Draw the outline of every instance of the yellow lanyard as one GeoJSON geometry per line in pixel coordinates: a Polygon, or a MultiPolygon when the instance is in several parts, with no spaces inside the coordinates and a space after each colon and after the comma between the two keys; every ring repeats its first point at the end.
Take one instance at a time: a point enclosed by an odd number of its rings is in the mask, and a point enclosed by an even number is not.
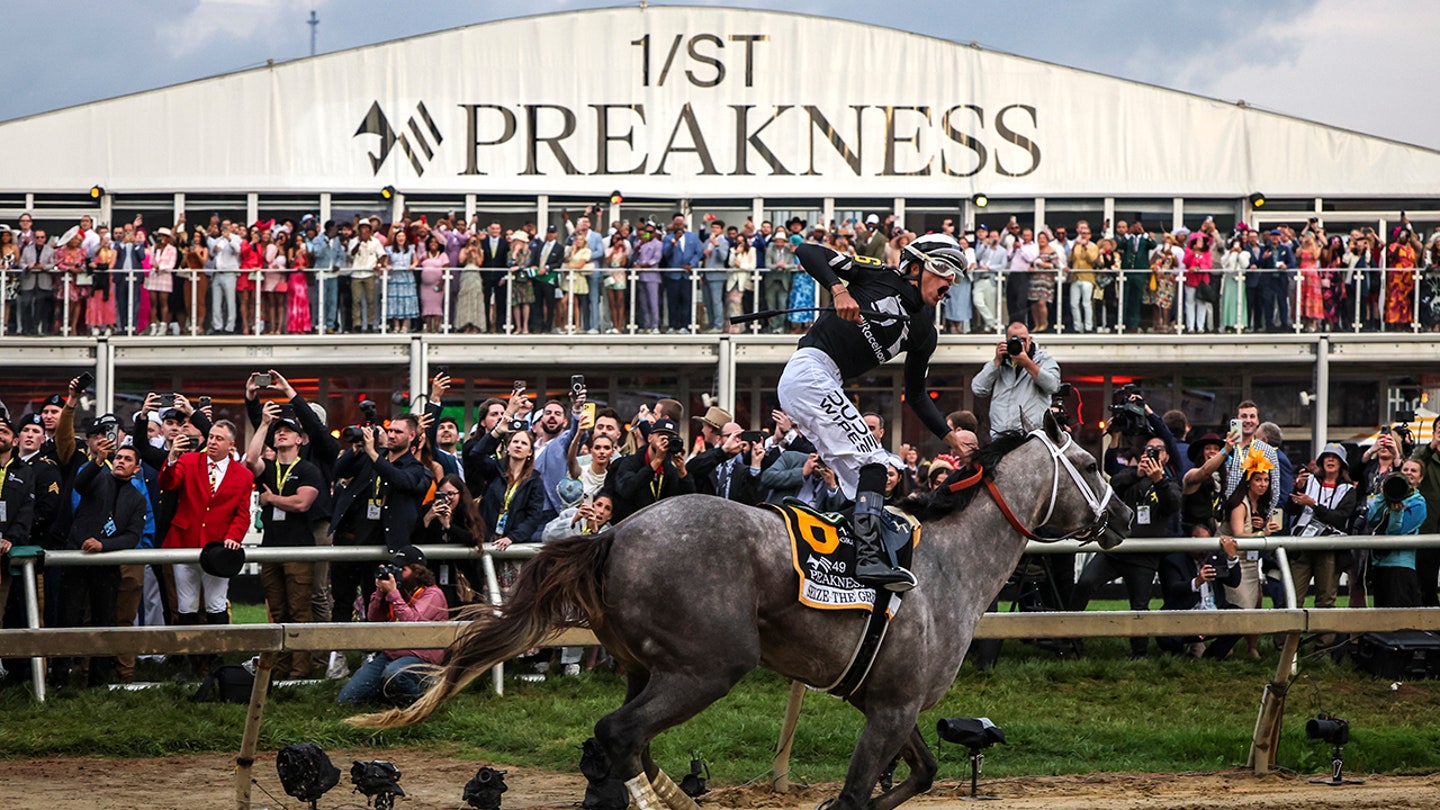
{"type": "Polygon", "coordinates": [[[13,451],[11,456],[2,467],[0,465],[0,498],[3,498],[4,486],[5,482],[8,477],[8,470],[14,460],[13,451]]]}
{"type": "Polygon", "coordinates": [[[509,486],[506,491],[503,500],[502,513],[508,513],[512,500],[518,487],[521,482],[517,481],[509,486]]]}
{"type": "Polygon", "coordinates": [[[280,463],[276,461],[276,477],[277,487],[275,493],[277,495],[284,495],[283,491],[290,475],[301,459],[296,458],[285,470],[282,478],[280,463]]]}

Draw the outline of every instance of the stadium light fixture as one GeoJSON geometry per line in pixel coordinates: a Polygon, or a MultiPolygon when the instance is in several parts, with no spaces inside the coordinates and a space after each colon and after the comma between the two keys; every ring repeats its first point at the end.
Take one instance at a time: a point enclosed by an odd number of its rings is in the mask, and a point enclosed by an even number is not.
{"type": "Polygon", "coordinates": [[[1265,195],[1257,192],[1249,195],[1248,199],[1249,203],[1252,208],[1261,208],[1265,206],[1266,202],[1265,195]]]}
{"type": "Polygon", "coordinates": [[[91,199],[99,201],[106,193],[104,188],[98,184],[92,186],[88,192],[91,199]]]}
{"type": "Polygon", "coordinates": [[[988,206],[989,202],[988,194],[978,193],[973,195],[971,199],[972,204],[979,208],[984,208],[988,206]]]}
{"type": "Polygon", "coordinates": [[[619,205],[623,203],[623,196],[620,190],[615,190],[610,194],[609,201],[611,205],[619,205]]]}
{"type": "Polygon", "coordinates": [[[393,199],[397,193],[396,188],[392,185],[385,185],[380,191],[380,197],[384,200],[388,201],[393,199]]]}

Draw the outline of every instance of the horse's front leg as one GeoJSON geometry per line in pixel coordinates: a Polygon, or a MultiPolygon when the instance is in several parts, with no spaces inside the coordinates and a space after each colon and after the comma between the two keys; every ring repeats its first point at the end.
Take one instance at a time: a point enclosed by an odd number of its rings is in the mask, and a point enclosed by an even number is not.
{"type": "MultiPolygon", "coordinates": [[[[872,807],[892,807],[917,792],[912,791],[894,802],[881,805],[871,803],[871,794],[882,771],[902,748],[908,753],[913,744],[907,735],[911,729],[919,736],[915,724],[919,712],[916,706],[869,706],[865,708],[866,722],[854,749],[844,785],[839,796],[828,806],[827,810],[860,810],[872,807]]],[[[908,785],[917,781],[918,770],[912,761],[912,773],[903,784],[877,798],[877,803],[899,793],[908,785]]],[[[932,756],[929,774],[933,777],[934,761],[932,756]]]]}
{"type": "Polygon", "coordinates": [[[905,780],[890,790],[876,797],[869,803],[868,810],[890,810],[911,798],[929,790],[938,771],[938,761],[927,745],[918,727],[916,725],[910,733],[909,738],[901,753],[909,767],[909,775],[905,780]]]}

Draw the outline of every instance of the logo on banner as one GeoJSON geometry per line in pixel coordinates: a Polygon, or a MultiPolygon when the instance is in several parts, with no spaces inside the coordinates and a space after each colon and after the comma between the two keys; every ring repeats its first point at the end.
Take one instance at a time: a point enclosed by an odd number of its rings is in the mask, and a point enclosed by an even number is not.
{"type": "Polygon", "coordinates": [[[407,121],[406,130],[397,135],[377,100],[371,106],[353,137],[372,134],[380,139],[378,154],[373,151],[369,153],[373,174],[377,174],[397,145],[408,158],[418,176],[423,176],[426,166],[434,157],[434,149],[443,141],[443,137],[423,101],[417,104],[415,113],[407,121]]]}

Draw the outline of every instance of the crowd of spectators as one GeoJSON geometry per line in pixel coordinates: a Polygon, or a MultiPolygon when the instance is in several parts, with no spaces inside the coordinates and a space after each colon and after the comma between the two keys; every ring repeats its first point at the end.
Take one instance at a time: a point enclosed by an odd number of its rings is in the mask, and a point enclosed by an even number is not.
{"type": "MultiPolygon", "coordinates": [[[[428,562],[415,546],[506,547],[570,535],[596,533],[659,500],[694,492],[756,506],[794,498],[827,512],[846,506],[836,476],[785,412],[775,409],[758,429],[748,430],[718,405],[688,419],[680,402],[666,397],[625,414],[590,400],[581,375],[573,378],[569,397],[539,401],[517,380],[512,390],[484,400],[473,414],[455,414],[451,378],[442,370],[412,406],[383,418],[372,406],[360,425],[333,425],[322,406],[304,399],[277,369],[246,377],[243,420],[216,419],[209,397],[151,393],[133,414],[94,416],[77,428],[77,406],[88,380],[76,377],[65,391],[0,417],[0,553],[37,546],[96,554],[131,548],[201,548],[200,565],[44,567],[45,623],[54,626],[109,626],[135,623],[222,624],[229,622],[229,580],[243,564],[243,541],[266,547],[367,546],[385,549],[396,561],[377,570],[375,563],[266,563],[259,572],[273,621],[429,621],[485,596],[477,560],[428,562]]],[[[1405,430],[1386,430],[1367,448],[1330,443],[1313,460],[1292,464],[1279,429],[1243,401],[1229,425],[1197,435],[1179,410],[1158,415],[1135,388],[1121,391],[1105,446],[1103,468],[1117,494],[1135,513],[1127,553],[1096,553],[1073,582],[1074,566],[1049,565],[1058,609],[1083,610],[1100,587],[1121,578],[1133,609],[1145,610],[1158,595],[1166,609],[1254,608],[1279,599],[1273,558],[1237,550],[1233,540],[1279,534],[1310,536],[1433,532],[1440,514],[1440,436],[1416,448],[1405,430]],[[1160,555],[1133,548],[1166,537],[1217,537],[1210,553],[1160,555]]],[[[1015,322],[975,382],[975,394],[990,403],[985,422],[963,409],[946,418],[961,451],[924,459],[920,448],[904,445],[887,459],[886,502],[944,485],[990,437],[1033,428],[1050,413],[1067,425],[1059,364],[1035,344],[1024,324],[1015,322]]],[[[1336,607],[1341,576],[1348,575],[1349,605],[1436,606],[1439,557],[1431,551],[1293,552],[1288,561],[1299,599],[1313,594],[1316,608],[1336,607]]],[[[342,700],[412,700],[420,684],[406,675],[408,664],[434,659],[429,651],[389,650],[367,659],[342,700]]],[[[134,678],[134,659],[52,659],[53,682],[64,686],[82,667],[90,684],[134,678]]],[[[278,660],[278,678],[347,674],[345,657],[332,654],[278,660]]],[[[1164,650],[1221,658],[1241,640],[1158,639],[1164,650]]],[[[182,681],[214,668],[214,660],[180,658],[175,673],[182,681]]],[[[598,659],[567,648],[559,661],[571,674],[598,659]]],[[[875,441],[886,447],[886,424],[879,413],[863,414],[875,441]]],[[[9,565],[0,565],[0,608],[5,607],[9,565]]],[[[501,565],[501,588],[508,588],[518,567],[501,565]]],[[[1136,638],[1131,653],[1147,655],[1150,639],[1136,638]]]]}
{"type": "MultiPolygon", "coordinates": [[[[112,228],[87,216],[61,234],[46,233],[23,214],[15,225],[0,224],[0,286],[5,333],[22,335],[404,333],[674,333],[803,332],[829,298],[795,262],[795,247],[809,242],[894,265],[915,234],[892,213],[813,226],[797,216],[784,223],[727,222],[706,214],[695,227],[680,213],[667,222],[619,220],[600,226],[605,208],[594,206],[542,229],[532,222],[513,229],[453,214],[435,219],[406,213],[390,224],[377,217],[322,222],[314,215],[246,224],[211,215],[208,221],[148,229],[142,217],[112,228]],[[743,324],[731,319],[761,310],[781,313],[743,324]]],[[[1242,223],[1225,234],[1209,218],[1196,230],[1155,231],[1138,219],[1028,229],[1011,216],[1007,223],[959,230],[955,219],[943,219],[939,231],[955,236],[973,261],[935,315],[948,333],[994,332],[1016,320],[1038,332],[1215,332],[1440,329],[1440,230],[1425,241],[1403,214],[1388,238],[1367,227],[1332,234],[1313,216],[1300,230],[1282,225],[1263,233],[1242,223]]]]}

